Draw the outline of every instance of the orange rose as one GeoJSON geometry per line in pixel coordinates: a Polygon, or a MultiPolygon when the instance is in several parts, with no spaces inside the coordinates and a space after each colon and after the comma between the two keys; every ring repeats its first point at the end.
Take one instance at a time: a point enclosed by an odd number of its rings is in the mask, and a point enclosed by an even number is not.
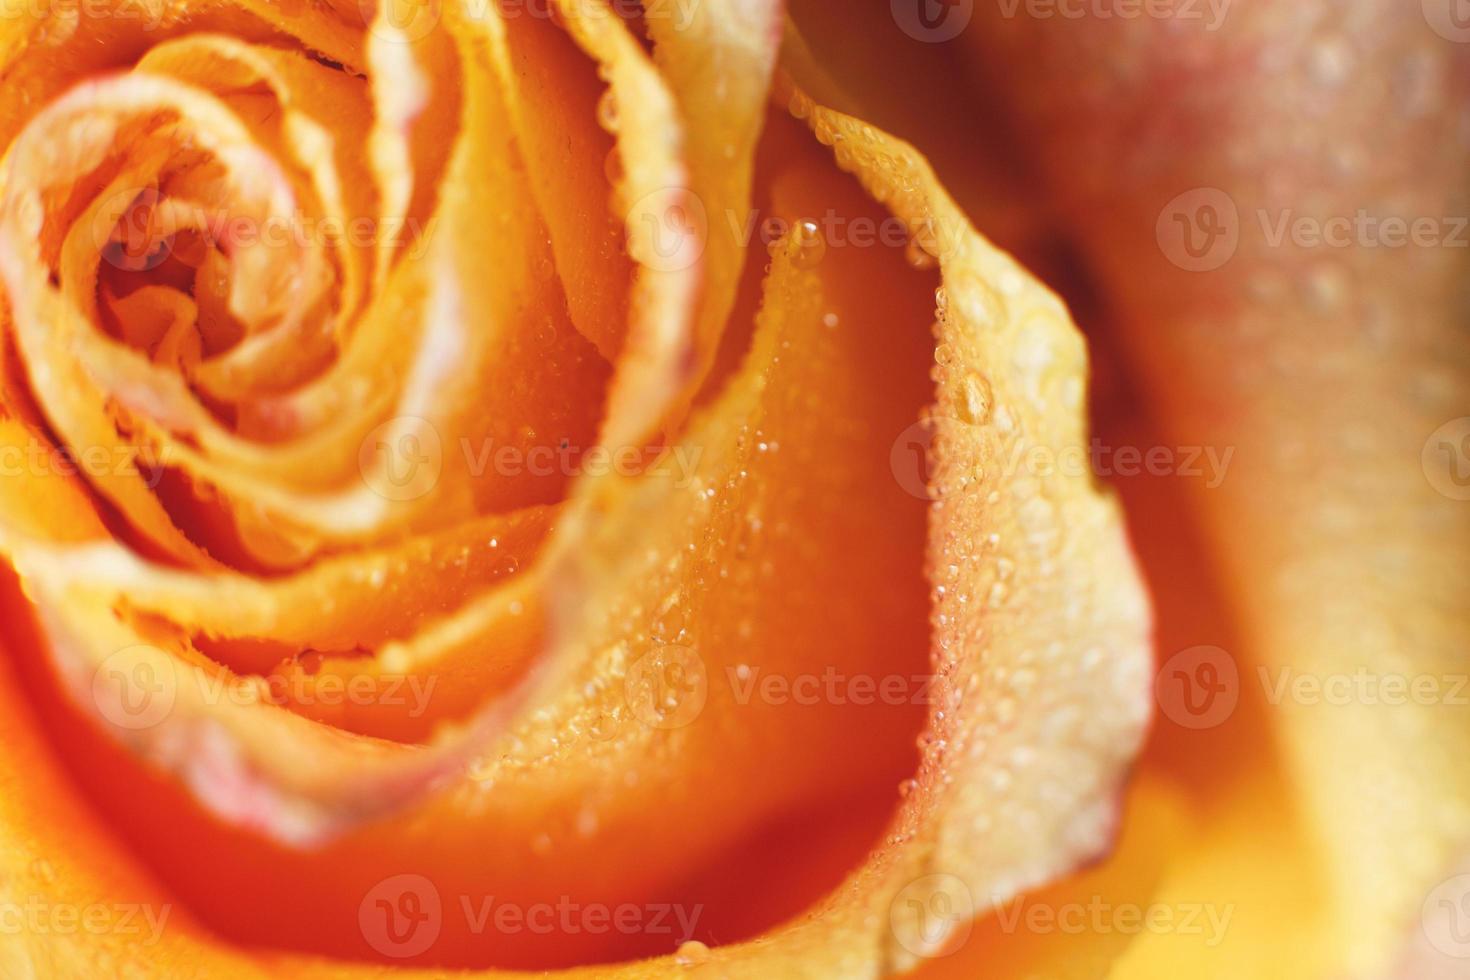
{"type": "MultiPolygon", "coordinates": [[[[1122,71],[1106,104],[1077,123],[1067,109],[1096,93],[1094,49],[1154,52],[1178,36],[1179,6],[1118,18],[915,1],[853,11],[769,0],[517,0],[307,4],[228,0],[16,4],[0,29],[0,276],[5,298],[0,356],[0,699],[0,976],[383,976],[595,967],[599,975],[874,976],[922,968],[933,975],[1177,975],[1218,954],[1234,976],[1269,972],[1289,951],[1293,977],[1383,968],[1424,904],[1423,956],[1454,956],[1452,863],[1468,835],[1451,754],[1466,730],[1450,702],[1308,706],[1294,674],[1449,672],[1457,609],[1409,616],[1414,656],[1386,652],[1403,615],[1464,578],[1465,509],[1425,485],[1418,445],[1466,388],[1463,357],[1426,382],[1419,402],[1353,429],[1322,393],[1361,383],[1379,408],[1435,335],[1377,354],[1328,307],[1315,315],[1347,354],[1304,386],[1240,370],[1206,400],[1218,374],[1267,356],[1295,364],[1322,348],[1283,342],[1298,310],[1266,297],[1279,331],[1170,331],[1175,317],[1253,319],[1251,263],[1289,279],[1303,257],[1252,236],[1256,162],[1134,138],[1158,82],[1122,71]],[[971,226],[974,219],[1112,328],[1089,432],[1087,351],[1061,300],[971,226]],[[1121,486],[1162,609],[1161,668],[1152,672],[1151,617],[1117,503],[1098,476],[1121,486]],[[1038,167],[1016,168],[964,93],[967,71],[1038,167]],[[1354,458],[1356,482],[1304,493],[1301,444],[1324,476],[1354,458]],[[1164,716],[1126,800],[1122,793],[1155,701],[1164,716]],[[880,122],[930,151],[966,204],[959,208],[920,151],[873,126],[880,122]],[[1067,181],[1077,145],[1114,166],[1067,181]],[[1190,448],[1216,479],[1177,481],[1190,448]],[[1409,570],[1381,603],[1380,565],[1409,570]]],[[[1245,13],[1156,58],[1200,61],[1275,37],[1336,64],[1266,13],[1245,13]]],[[[1448,281],[1445,256],[1415,263],[1372,309],[1399,310],[1448,281]]],[[[1381,46],[1407,20],[1384,2],[1352,37],[1381,46]]],[[[1330,303],[1342,270],[1305,276],[1308,296],[1330,303]]]]}
{"type": "Polygon", "coordinates": [[[978,225],[1064,293],[1087,331],[1099,364],[1093,430],[1124,500],[1158,613],[1157,722],[1130,792],[1119,849],[1105,865],[1016,903],[977,928],[968,958],[999,975],[1463,977],[1470,954],[1469,692],[1464,652],[1470,533],[1470,362],[1460,298],[1467,251],[1463,123],[1470,27],[1453,2],[1298,3],[999,0],[928,8],[928,20],[899,22],[886,10],[833,14],[801,2],[794,12],[817,62],[848,92],[846,107],[920,145],[978,225]],[[1120,466],[1116,452],[1131,447],[1165,452],[1164,470],[1120,466]],[[1056,925],[1069,913],[1087,922],[1079,934],[1056,925]]]}

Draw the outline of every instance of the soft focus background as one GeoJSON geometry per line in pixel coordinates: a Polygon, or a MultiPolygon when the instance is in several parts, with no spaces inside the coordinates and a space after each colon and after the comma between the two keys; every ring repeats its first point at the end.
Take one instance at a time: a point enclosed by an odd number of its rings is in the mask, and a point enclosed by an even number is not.
{"type": "Polygon", "coordinates": [[[921,146],[981,231],[1012,250],[1068,300],[1093,349],[1095,454],[1123,495],[1160,614],[1160,717],[1129,802],[1121,851],[1098,868],[1019,904],[1041,915],[992,917],[954,958],[931,965],[930,976],[1117,976],[1470,976],[1470,812],[1465,596],[1470,554],[1470,349],[1465,300],[1470,132],[1470,5],[1447,0],[1132,2],[1125,0],[958,0],[835,5],[796,0],[795,17],[816,58],[860,113],[921,146]],[[1229,461],[1218,481],[1185,466],[1188,453],[1229,461]],[[1127,467],[1121,448],[1156,449],[1159,466],[1127,467]],[[1140,927],[1129,908],[1160,917],[1140,927]]]}

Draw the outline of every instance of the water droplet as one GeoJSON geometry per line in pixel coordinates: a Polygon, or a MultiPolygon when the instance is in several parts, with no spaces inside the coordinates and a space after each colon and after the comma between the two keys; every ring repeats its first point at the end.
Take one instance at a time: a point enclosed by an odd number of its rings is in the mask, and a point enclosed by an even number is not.
{"type": "Polygon", "coordinates": [[[703,942],[696,940],[689,940],[684,942],[679,946],[674,955],[676,963],[682,966],[696,966],[708,962],[712,954],[710,948],[703,942]]]}
{"type": "Polygon", "coordinates": [[[1346,41],[1339,37],[1335,37],[1318,42],[1311,52],[1311,69],[1313,77],[1322,84],[1331,86],[1339,84],[1347,78],[1353,66],[1353,54],[1346,41]]]}
{"type": "Polygon", "coordinates": [[[608,152],[604,160],[604,173],[608,182],[615,187],[620,186],[624,180],[625,174],[621,154],[615,145],[608,152]]]}
{"type": "Polygon", "coordinates": [[[598,714],[588,728],[588,735],[598,741],[605,741],[611,738],[617,732],[617,719],[613,713],[605,711],[598,714]]]}
{"type": "Polygon", "coordinates": [[[599,99],[596,112],[598,123],[606,130],[611,133],[617,133],[620,124],[618,103],[616,94],[613,89],[607,88],[599,99]]]}
{"type": "Polygon", "coordinates": [[[967,375],[962,383],[962,397],[957,403],[956,407],[961,420],[971,424],[982,424],[988,420],[993,399],[989,383],[985,378],[978,375],[967,375]]]}
{"type": "Polygon", "coordinates": [[[937,266],[937,258],[915,237],[909,239],[905,247],[905,259],[911,267],[921,270],[928,270],[937,266]]]}
{"type": "Polygon", "coordinates": [[[686,613],[676,604],[668,607],[658,615],[650,626],[650,631],[655,638],[665,642],[673,642],[678,640],[685,632],[687,622],[686,613]]]}
{"type": "Polygon", "coordinates": [[[827,244],[819,226],[814,221],[804,220],[797,224],[793,231],[792,236],[795,251],[793,257],[795,265],[802,269],[811,269],[820,263],[826,254],[827,244]]]}

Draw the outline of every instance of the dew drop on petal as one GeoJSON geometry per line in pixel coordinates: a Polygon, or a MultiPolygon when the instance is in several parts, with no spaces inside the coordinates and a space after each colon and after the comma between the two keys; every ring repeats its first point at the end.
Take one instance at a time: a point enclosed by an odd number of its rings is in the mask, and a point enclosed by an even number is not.
{"type": "Polygon", "coordinates": [[[617,133],[620,124],[619,109],[616,93],[609,87],[599,99],[596,112],[598,124],[610,133],[617,133]]]}
{"type": "Polygon", "coordinates": [[[935,268],[938,260],[922,246],[917,240],[911,239],[907,244],[905,250],[905,258],[909,265],[915,269],[926,270],[935,268]]]}
{"type": "Polygon", "coordinates": [[[696,966],[708,962],[711,956],[711,951],[705,943],[697,940],[688,940],[681,944],[674,954],[675,962],[682,966],[696,966]]]}
{"type": "Polygon", "coordinates": [[[793,229],[794,255],[794,262],[799,269],[811,269],[820,263],[825,256],[827,245],[821,230],[815,222],[808,220],[803,220],[793,229]]]}

